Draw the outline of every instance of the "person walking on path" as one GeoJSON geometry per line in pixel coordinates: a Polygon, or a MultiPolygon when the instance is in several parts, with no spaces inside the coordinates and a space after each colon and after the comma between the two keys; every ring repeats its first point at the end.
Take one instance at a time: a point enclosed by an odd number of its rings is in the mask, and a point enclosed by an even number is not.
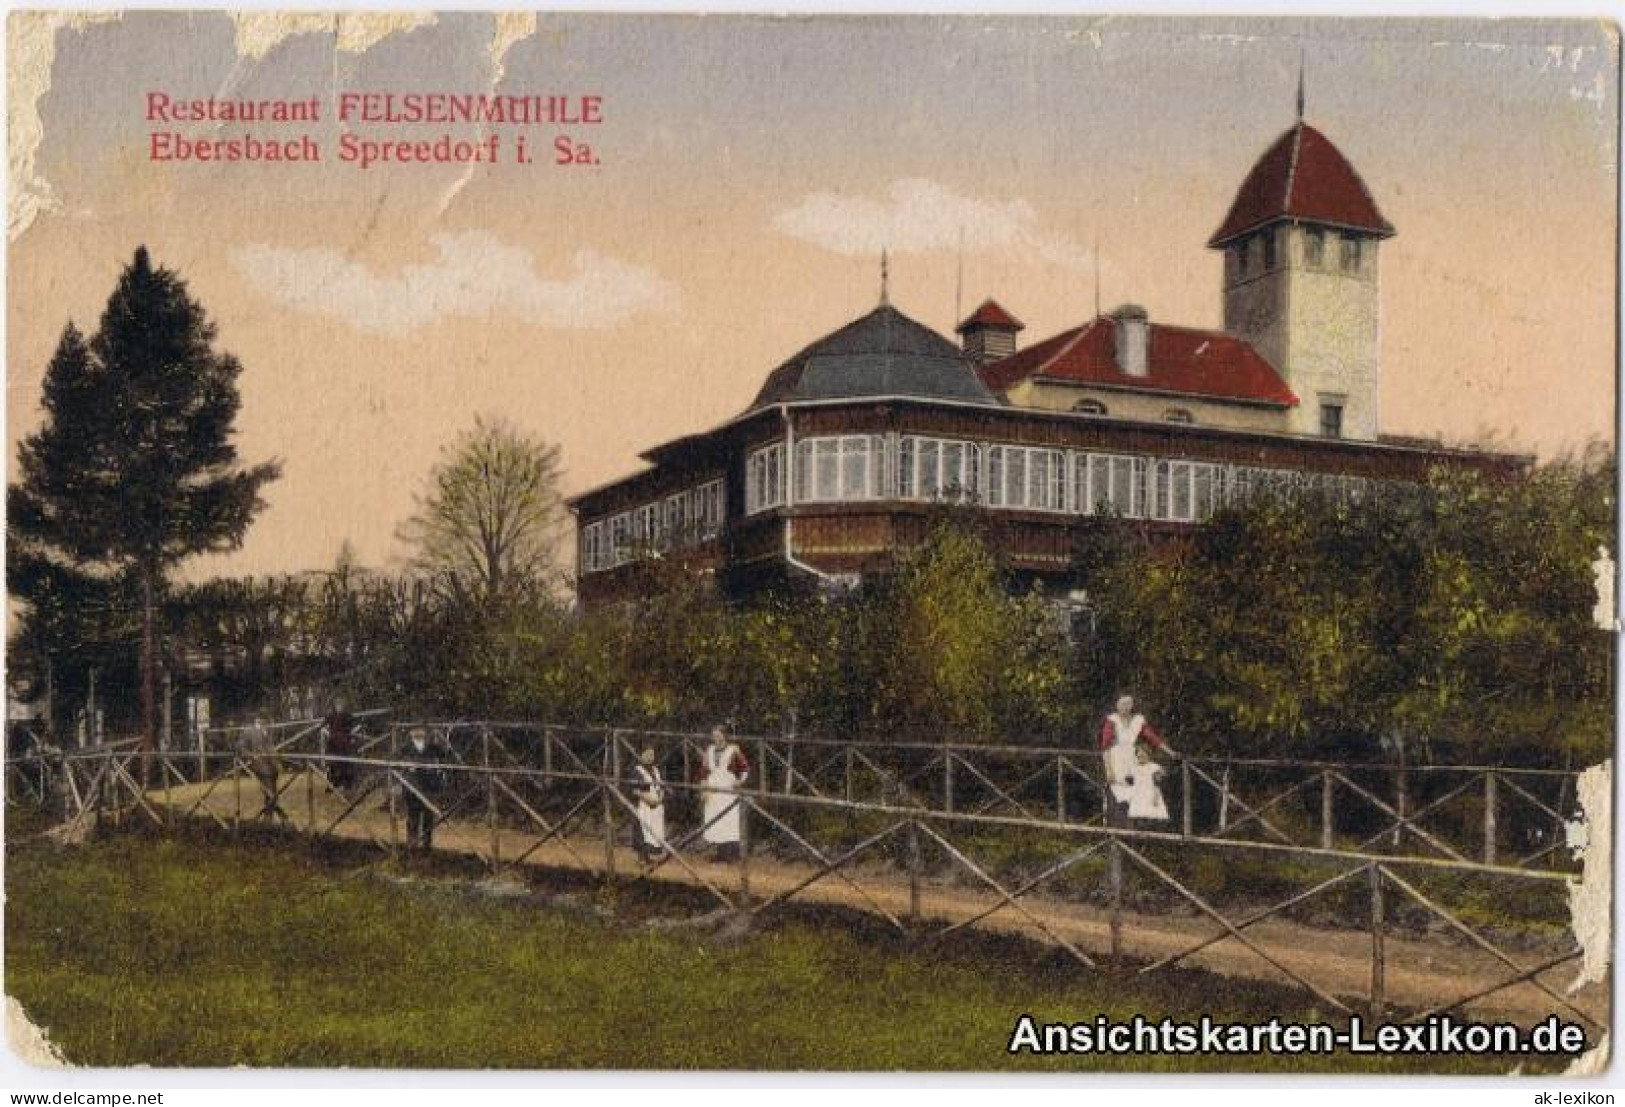
{"type": "Polygon", "coordinates": [[[742,834],[740,805],[735,793],[748,777],[749,764],[740,748],[733,743],[727,725],[713,727],[711,744],[703,751],[700,781],[704,798],[702,839],[716,846],[719,859],[738,859],[742,834]]]}
{"type": "Polygon", "coordinates": [[[274,742],[261,717],[257,714],[239,741],[239,752],[262,792],[262,809],[254,818],[268,820],[279,818],[285,823],[292,821],[279,804],[279,787],[280,765],[274,742]]]}
{"type": "Polygon", "coordinates": [[[636,841],[638,853],[645,864],[650,863],[666,851],[665,801],[665,784],[652,747],[641,750],[638,762],[634,765],[630,785],[636,808],[636,841]]]}
{"type": "MultiPolygon", "coordinates": [[[[1130,826],[1130,805],[1135,793],[1134,781],[1141,768],[1137,749],[1142,742],[1154,749],[1160,749],[1172,757],[1178,755],[1151,726],[1143,715],[1135,713],[1133,696],[1124,694],[1117,701],[1115,711],[1104,719],[1099,738],[1099,746],[1103,757],[1107,786],[1107,826],[1125,828],[1130,826]]],[[[1151,779],[1154,788],[1154,778],[1148,769],[1144,774],[1151,779]]]]}
{"type": "Polygon", "coordinates": [[[354,720],[343,699],[334,702],[324,720],[325,750],[327,757],[337,759],[324,762],[328,779],[335,789],[344,792],[355,782],[356,765],[347,759],[355,755],[354,730],[354,720]]]}
{"type": "Polygon", "coordinates": [[[402,774],[401,796],[406,819],[406,842],[408,849],[431,850],[436,815],[430,800],[441,792],[444,775],[442,751],[438,746],[429,742],[426,729],[415,726],[409,733],[409,742],[402,759],[412,764],[402,774]]]}

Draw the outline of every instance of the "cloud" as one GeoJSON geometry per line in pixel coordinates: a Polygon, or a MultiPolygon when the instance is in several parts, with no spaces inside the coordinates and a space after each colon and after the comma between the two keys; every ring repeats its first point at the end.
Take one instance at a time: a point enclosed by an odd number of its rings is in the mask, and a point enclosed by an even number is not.
{"type": "Polygon", "coordinates": [[[439,255],[433,261],[405,266],[398,274],[383,274],[327,248],[291,249],[254,243],[235,247],[230,254],[234,268],[260,292],[296,310],[337,317],[364,331],[400,335],[447,318],[505,314],[542,327],[607,329],[640,312],[672,310],[679,300],[678,288],[653,270],[584,249],[576,253],[561,278],[538,275],[533,255],[484,231],[440,232],[429,239],[439,255]]]}
{"type": "Polygon", "coordinates": [[[898,253],[965,250],[974,252],[1015,248],[1030,251],[1057,265],[1081,270],[1091,265],[1092,253],[1086,248],[1042,229],[1037,211],[1027,200],[984,200],[959,194],[936,182],[916,177],[892,182],[881,199],[828,192],[812,193],[776,216],[773,223],[782,233],[845,256],[877,255],[883,248],[898,253]]]}

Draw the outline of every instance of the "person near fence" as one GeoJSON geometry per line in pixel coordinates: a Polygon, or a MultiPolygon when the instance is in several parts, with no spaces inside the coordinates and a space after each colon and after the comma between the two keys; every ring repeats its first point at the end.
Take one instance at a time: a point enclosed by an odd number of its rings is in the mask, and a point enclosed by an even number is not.
{"type": "Polygon", "coordinates": [[[256,819],[291,821],[279,803],[279,789],[280,765],[274,742],[261,716],[256,715],[251,724],[243,733],[239,743],[239,751],[262,793],[262,807],[256,819]]]}
{"type": "Polygon", "coordinates": [[[636,842],[638,853],[646,865],[666,851],[665,802],[665,784],[653,748],[643,748],[634,767],[629,785],[636,805],[636,842]]]}
{"type": "Polygon", "coordinates": [[[1127,815],[1134,826],[1167,822],[1170,816],[1161,788],[1164,771],[1156,762],[1147,748],[1142,745],[1136,749],[1136,765],[1130,777],[1130,792],[1127,815]]]}
{"type": "Polygon", "coordinates": [[[742,812],[735,792],[748,777],[749,765],[742,751],[731,739],[729,728],[723,724],[713,728],[710,745],[705,748],[701,764],[700,780],[704,802],[702,839],[716,847],[720,859],[738,859],[741,850],[742,812]]]}
{"type": "MultiPolygon", "coordinates": [[[[1135,794],[1134,781],[1140,765],[1138,750],[1142,742],[1152,749],[1159,749],[1171,756],[1178,755],[1142,715],[1134,711],[1134,698],[1124,693],[1117,699],[1115,711],[1105,718],[1099,737],[1099,746],[1102,753],[1107,783],[1107,826],[1124,828],[1130,826],[1130,808],[1135,794]]],[[[1151,789],[1156,787],[1154,775],[1147,771],[1151,789]]]]}
{"type": "Polygon", "coordinates": [[[356,767],[354,763],[345,759],[355,756],[354,719],[347,709],[345,700],[339,699],[334,701],[329,712],[324,719],[325,749],[328,758],[340,760],[328,760],[325,766],[328,779],[334,788],[345,792],[355,781],[356,767]]]}
{"type": "Polygon", "coordinates": [[[406,822],[406,843],[409,849],[431,850],[436,818],[431,802],[443,789],[445,775],[443,750],[430,741],[425,728],[415,727],[408,733],[408,744],[402,759],[412,764],[403,772],[401,793],[406,822]]]}

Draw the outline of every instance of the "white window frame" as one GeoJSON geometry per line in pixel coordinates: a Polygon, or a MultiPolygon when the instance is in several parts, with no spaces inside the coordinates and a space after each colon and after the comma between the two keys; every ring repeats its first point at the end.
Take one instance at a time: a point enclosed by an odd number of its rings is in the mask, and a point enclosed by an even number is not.
{"type": "Polygon", "coordinates": [[[885,438],[880,435],[843,435],[805,438],[796,443],[796,481],[795,498],[798,503],[831,503],[864,501],[881,498],[884,484],[885,438]]]}
{"type": "Polygon", "coordinates": [[[1067,509],[1067,451],[1051,447],[992,444],[982,449],[989,461],[983,499],[990,505],[1012,509],[1064,513],[1067,509]]]}
{"type": "Polygon", "coordinates": [[[981,456],[982,450],[971,440],[908,435],[900,438],[898,448],[898,497],[904,499],[932,502],[977,502],[979,496],[981,456]],[[957,459],[957,464],[949,462],[951,455],[957,459]]]}
{"type": "Polygon", "coordinates": [[[785,447],[782,441],[754,450],[748,457],[746,465],[746,515],[754,514],[784,505],[785,476],[784,467],[785,447]]]}

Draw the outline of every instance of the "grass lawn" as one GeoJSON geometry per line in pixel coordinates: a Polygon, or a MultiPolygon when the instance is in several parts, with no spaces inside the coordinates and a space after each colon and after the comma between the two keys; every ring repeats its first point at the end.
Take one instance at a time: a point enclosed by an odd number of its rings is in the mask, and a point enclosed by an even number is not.
{"type": "Polygon", "coordinates": [[[946,1069],[1341,1071],[1508,1071],[1513,1061],[1353,1058],[1008,1056],[1004,1048],[1021,1011],[1047,1021],[1174,1015],[1241,1019],[1314,1017],[1301,994],[1189,972],[1141,981],[1075,965],[1023,942],[979,936],[933,946],[914,946],[853,916],[794,916],[737,937],[707,928],[650,929],[649,918],[698,914],[705,907],[680,895],[537,876],[539,895],[482,894],[477,870],[449,864],[402,866],[364,849],[227,838],[201,832],[111,835],[74,848],[28,838],[39,826],[8,810],[5,985],[73,1063],[100,1065],[893,1070],[946,1069]]]}

